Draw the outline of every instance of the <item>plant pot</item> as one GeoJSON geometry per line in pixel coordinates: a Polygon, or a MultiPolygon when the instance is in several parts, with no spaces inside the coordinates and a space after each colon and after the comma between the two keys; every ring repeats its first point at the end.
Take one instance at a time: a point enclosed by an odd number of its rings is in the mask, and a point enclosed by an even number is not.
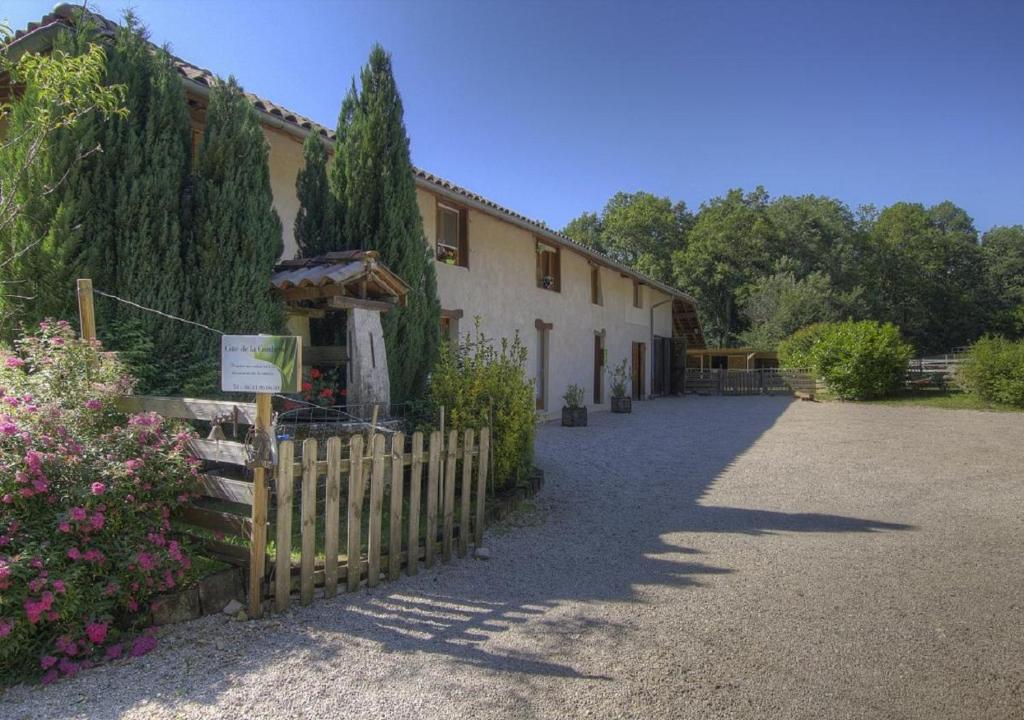
{"type": "Polygon", "coordinates": [[[611,411],[614,413],[631,413],[631,397],[611,397],[611,411]]]}
{"type": "Polygon", "coordinates": [[[562,407],[562,425],[570,427],[580,427],[587,426],[588,422],[587,407],[562,407]]]}

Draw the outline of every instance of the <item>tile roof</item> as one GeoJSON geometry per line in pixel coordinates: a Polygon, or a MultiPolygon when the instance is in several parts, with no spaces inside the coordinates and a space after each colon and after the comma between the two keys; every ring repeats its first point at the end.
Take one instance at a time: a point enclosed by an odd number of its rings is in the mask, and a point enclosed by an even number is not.
{"type": "MultiPolygon", "coordinates": [[[[581,244],[566,235],[552,230],[543,222],[525,216],[453,182],[414,166],[414,175],[421,183],[443,190],[484,207],[496,214],[529,226],[533,231],[569,247],[584,255],[595,259],[675,297],[681,297],[696,307],[695,300],[688,294],[636,271],[589,247],[581,244]]],[[[262,97],[246,92],[248,98],[256,109],[301,131],[318,133],[327,140],[333,142],[337,135],[331,129],[262,97]]],[[[58,5],[37,23],[30,23],[26,29],[15,32],[13,43],[57,26],[70,27],[81,10],[80,6],[64,3],[58,5]]],[[[210,88],[218,82],[217,76],[211,71],[192,64],[172,54],[172,61],[183,78],[202,87],[210,88]]],[[[103,34],[110,35],[119,27],[116,23],[93,12],[88,13],[103,34]]]]}

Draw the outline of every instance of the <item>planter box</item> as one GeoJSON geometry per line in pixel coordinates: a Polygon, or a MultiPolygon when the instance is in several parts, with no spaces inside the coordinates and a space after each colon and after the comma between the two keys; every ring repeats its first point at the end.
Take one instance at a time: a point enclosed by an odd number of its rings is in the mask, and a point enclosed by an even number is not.
{"type": "Polygon", "coordinates": [[[587,407],[581,407],[573,408],[567,407],[563,407],[562,412],[562,426],[575,427],[587,426],[588,422],[587,407]]]}
{"type": "Polygon", "coordinates": [[[611,411],[614,413],[631,413],[631,397],[611,397],[611,411]]]}

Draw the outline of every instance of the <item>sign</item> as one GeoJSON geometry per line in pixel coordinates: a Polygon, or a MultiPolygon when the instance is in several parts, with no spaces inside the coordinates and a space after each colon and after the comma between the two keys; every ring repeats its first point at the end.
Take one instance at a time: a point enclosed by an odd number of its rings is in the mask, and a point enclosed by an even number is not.
{"type": "Polygon", "coordinates": [[[221,390],[226,392],[287,393],[299,392],[301,388],[301,338],[296,336],[248,335],[224,335],[221,342],[221,390]]]}

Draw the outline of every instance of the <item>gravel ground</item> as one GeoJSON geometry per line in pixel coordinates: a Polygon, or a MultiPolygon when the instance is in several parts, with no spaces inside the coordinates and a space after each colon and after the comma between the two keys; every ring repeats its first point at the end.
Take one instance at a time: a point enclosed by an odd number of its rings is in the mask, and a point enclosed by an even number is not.
{"type": "Polygon", "coordinates": [[[215,617],[171,628],[156,651],[139,660],[116,662],[46,688],[13,688],[0,701],[0,717],[7,718],[570,718],[1024,718],[1024,415],[866,405],[800,403],[781,398],[684,398],[636,404],[633,416],[593,414],[590,428],[542,427],[536,458],[548,474],[545,489],[530,508],[489,533],[490,561],[465,560],[375,589],[316,603],[271,620],[241,623],[215,617]]]}

